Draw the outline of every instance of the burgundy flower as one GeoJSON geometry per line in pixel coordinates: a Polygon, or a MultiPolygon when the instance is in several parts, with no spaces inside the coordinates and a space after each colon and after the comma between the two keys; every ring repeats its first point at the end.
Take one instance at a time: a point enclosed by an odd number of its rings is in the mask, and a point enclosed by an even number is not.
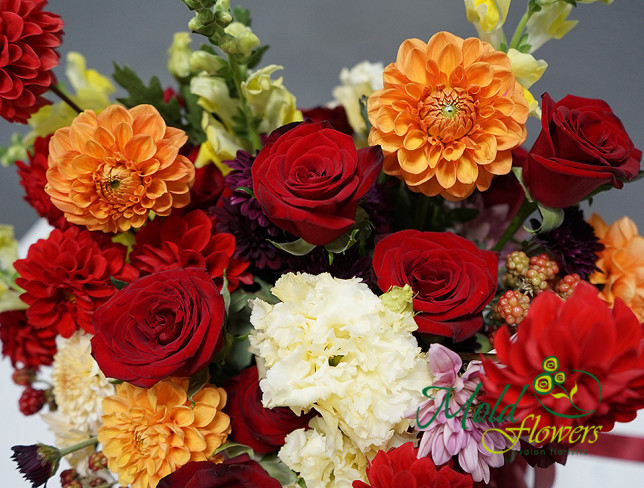
{"type": "Polygon", "coordinates": [[[232,432],[231,436],[236,442],[250,446],[254,451],[262,454],[278,450],[284,443],[285,436],[293,430],[307,426],[312,414],[297,416],[290,408],[282,407],[270,409],[264,408],[261,401],[262,393],[260,388],[257,367],[253,366],[244,370],[236,376],[229,380],[225,387],[229,397],[228,405],[226,409],[231,419],[232,432]]]}
{"type": "Polygon", "coordinates": [[[215,206],[224,193],[226,188],[224,177],[219,169],[213,164],[208,164],[195,170],[195,182],[190,191],[190,202],[183,210],[184,213],[195,209],[200,209],[207,212],[210,207],[215,206]]]}
{"type": "Polygon", "coordinates": [[[64,218],[64,213],[53,204],[49,195],[45,192],[44,188],[47,183],[46,172],[48,168],[48,164],[47,160],[49,152],[49,145],[51,135],[45,138],[39,137],[34,141],[33,153],[28,153],[29,163],[16,161],[16,165],[18,169],[18,173],[21,179],[21,185],[24,187],[26,194],[24,198],[37,212],[42,217],[46,218],[51,226],[61,229],[65,229],[73,225],[64,218]]]}
{"type": "Polygon", "coordinates": [[[95,333],[91,340],[93,357],[106,376],[126,381],[136,386],[148,388],[165,378],[171,376],[188,377],[206,367],[221,344],[223,323],[225,314],[223,297],[207,272],[199,268],[173,268],[142,277],[120,290],[96,312],[93,318],[95,333]]]}
{"type": "Polygon", "coordinates": [[[55,338],[57,334],[55,328],[36,328],[29,325],[26,316],[26,310],[0,312],[0,340],[2,344],[2,355],[10,358],[13,367],[17,368],[20,363],[24,367],[29,367],[37,369],[42,365],[47,366],[52,364],[56,348],[55,338]]]}
{"type": "Polygon", "coordinates": [[[241,283],[248,284],[252,283],[252,277],[246,269],[249,263],[233,257],[235,250],[235,237],[230,234],[216,232],[212,219],[203,210],[194,210],[184,215],[176,213],[164,219],[156,219],[144,226],[135,236],[136,242],[130,256],[131,263],[143,274],[147,274],[182,267],[197,267],[206,270],[219,286],[223,285],[222,278],[225,270],[230,291],[234,291],[241,283]]]}
{"type": "Polygon", "coordinates": [[[47,480],[54,475],[58,468],[61,456],[59,451],[56,447],[40,444],[26,446],[22,445],[11,446],[13,453],[11,457],[18,464],[18,470],[22,473],[24,478],[31,483],[32,488],[46,484],[47,480]]]}
{"type": "Polygon", "coordinates": [[[160,480],[156,488],[176,488],[180,487],[201,488],[281,488],[280,482],[269,476],[259,463],[251,459],[246,455],[241,455],[216,464],[210,461],[190,462],[160,480]]]}
{"type": "MultiPolygon", "coordinates": [[[[585,440],[592,442],[595,435],[593,428],[600,427],[602,432],[611,430],[615,421],[626,422],[633,420],[638,409],[644,407],[644,329],[635,315],[620,299],[611,310],[597,295],[597,289],[586,282],[580,282],[571,297],[564,301],[551,292],[544,292],[533,300],[528,314],[519,327],[516,337],[511,339],[507,328],[500,328],[493,339],[500,364],[487,360],[483,362],[484,372],[482,379],[486,393],[485,400],[491,405],[498,405],[495,415],[508,405],[515,405],[513,418],[519,426],[525,419],[525,428],[564,427],[592,426],[585,440]],[[507,384],[510,388],[502,395],[507,384]]],[[[580,441],[579,431],[556,441],[572,444],[580,441]]],[[[529,442],[539,444],[552,441],[535,435],[529,442]]]]}
{"type": "Polygon", "coordinates": [[[113,244],[108,236],[100,234],[94,234],[76,227],[71,227],[64,231],[54,229],[47,239],[41,239],[31,246],[25,259],[18,260],[13,264],[20,276],[15,282],[26,291],[21,295],[21,299],[30,306],[26,314],[30,326],[36,329],[48,329],[55,330],[64,337],[69,337],[79,328],[91,333],[95,332],[91,320],[92,313],[115,293],[116,289],[111,281],[111,277],[127,282],[135,279],[138,274],[134,268],[125,262],[126,248],[119,244],[113,244]]]}
{"type": "Polygon", "coordinates": [[[56,49],[61,45],[63,23],[59,16],[42,10],[47,4],[47,0],[0,0],[0,116],[11,122],[26,123],[30,115],[49,102],[41,96],[57,81],[51,69],[58,65],[60,56],[56,49]]]}
{"type": "Polygon", "coordinates": [[[413,309],[419,313],[415,317],[419,332],[447,336],[459,341],[472,337],[483,324],[482,311],[495,295],[497,285],[498,257],[495,252],[480,250],[473,242],[448,232],[422,232],[415,230],[404,230],[385,237],[376,244],[373,257],[373,267],[380,288],[386,292],[392,286],[410,285],[414,292],[413,309]]]}
{"type": "Polygon", "coordinates": [[[458,473],[447,465],[437,468],[429,457],[417,458],[417,452],[412,443],[409,442],[387,452],[379,451],[367,469],[368,484],[358,480],[353,482],[353,488],[398,488],[402,487],[409,488],[470,488],[474,485],[471,475],[458,473]]]}
{"type": "Polygon", "coordinates": [[[329,122],[334,129],[348,135],[352,136],[354,132],[349,122],[345,109],[341,104],[333,108],[318,106],[309,109],[301,109],[304,119],[308,119],[314,122],[321,122],[325,121],[329,122]]]}

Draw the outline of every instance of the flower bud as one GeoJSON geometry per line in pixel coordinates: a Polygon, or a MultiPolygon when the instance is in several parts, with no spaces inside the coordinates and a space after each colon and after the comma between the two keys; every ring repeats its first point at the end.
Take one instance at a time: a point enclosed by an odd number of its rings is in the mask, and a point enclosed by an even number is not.
{"type": "Polygon", "coordinates": [[[203,51],[197,51],[192,53],[190,60],[190,69],[194,71],[204,71],[211,75],[217,75],[219,72],[227,67],[227,62],[219,56],[203,51]]]}
{"type": "MultiPolygon", "coordinates": [[[[236,39],[236,45],[237,53],[245,57],[250,55],[253,49],[258,46],[260,42],[258,37],[253,33],[249,27],[239,22],[233,22],[225,28],[225,33],[236,39]]],[[[220,41],[220,48],[221,46],[221,39],[220,41]]]]}
{"type": "Polygon", "coordinates": [[[217,10],[215,13],[215,21],[219,26],[224,27],[228,26],[233,20],[233,18],[229,11],[225,10],[217,10]]]}

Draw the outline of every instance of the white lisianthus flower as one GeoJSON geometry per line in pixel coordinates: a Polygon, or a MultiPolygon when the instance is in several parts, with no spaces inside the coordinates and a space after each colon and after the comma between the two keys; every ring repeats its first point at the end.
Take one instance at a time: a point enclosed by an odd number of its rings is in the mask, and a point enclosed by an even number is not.
{"type": "Polygon", "coordinates": [[[334,88],[333,95],[336,101],[344,107],[350,124],[357,134],[366,134],[366,124],[361,115],[360,106],[360,99],[363,95],[368,96],[375,91],[383,87],[383,81],[382,77],[384,69],[383,63],[371,63],[367,61],[363,61],[350,69],[343,68],[339,76],[342,85],[334,88]]]}
{"type": "Polygon", "coordinates": [[[298,429],[287,435],[284,446],[280,449],[278,457],[290,468],[298,473],[305,480],[307,488],[351,488],[353,481],[358,480],[366,481],[367,458],[350,439],[337,429],[333,430],[321,417],[315,417],[310,421],[308,429],[298,429]]]}
{"type": "Polygon", "coordinates": [[[251,323],[256,327],[250,338],[253,352],[265,361],[266,377],[261,382],[264,407],[288,406],[296,412],[317,409],[329,425],[337,425],[363,453],[382,446],[396,433],[404,432],[409,425],[402,413],[422,397],[422,390],[432,382],[424,358],[412,333],[417,327],[411,314],[391,311],[359,278],[347,280],[335,279],[328,273],[317,275],[288,273],[279,279],[271,292],[283,302],[273,305],[256,298],[252,303],[251,323]]]}
{"type": "Polygon", "coordinates": [[[56,340],[57,346],[57,352],[54,357],[52,372],[53,393],[60,413],[68,418],[69,423],[77,431],[91,435],[95,435],[101,423],[102,409],[102,401],[104,397],[114,394],[114,388],[102,372],[91,355],[90,335],[77,330],[70,338],[66,339],[58,336],[56,340]]]}

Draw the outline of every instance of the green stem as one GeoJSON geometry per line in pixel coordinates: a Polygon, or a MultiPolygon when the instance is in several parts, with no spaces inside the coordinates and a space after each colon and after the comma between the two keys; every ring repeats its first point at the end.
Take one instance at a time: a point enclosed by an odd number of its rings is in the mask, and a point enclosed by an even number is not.
{"type": "Polygon", "coordinates": [[[533,213],[536,208],[536,204],[524,199],[524,200],[519,210],[497,243],[492,250],[495,251],[500,252],[506,244],[514,235],[528,217],[533,213]]]}
{"type": "Polygon", "coordinates": [[[73,452],[77,451],[86,447],[94,445],[98,443],[98,439],[96,437],[92,437],[79,443],[69,447],[60,449],[60,456],[63,457],[73,452]]]}
{"type": "Polygon", "coordinates": [[[518,45],[523,34],[523,32],[527,23],[534,12],[529,6],[526,11],[521,18],[513,35],[510,44],[508,48],[516,48],[518,45]]]}
{"type": "Polygon", "coordinates": [[[243,94],[241,86],[246,77],[246,66],[239,64],[233,56],[229,54],[228,57],[231,68],[232,68],[233,78],[237,90],[237,94],[242,106],[245,124],[248,132],[248,139],[252,146],[254,151],[261,149],[261,140],[256,127],[253,121],[254,117],[246,99],[243,94]]]}
{"type": "Polygon", "coordinates": [[[50,90],[55,94],[63,101],[79,114],[84,111],[77,105],[65,94],[54,84],[50,85],[50,90]]]}

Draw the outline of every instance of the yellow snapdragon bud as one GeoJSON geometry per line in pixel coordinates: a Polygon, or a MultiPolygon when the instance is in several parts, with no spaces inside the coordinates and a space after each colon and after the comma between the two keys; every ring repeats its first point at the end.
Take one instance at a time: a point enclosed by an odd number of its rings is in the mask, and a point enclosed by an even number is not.
{"type": "Polygon", "coordinates": [[[252,52],[252,50],[260,44],[259,38],[255,35],[249,27],[239,22],[233,22],[224,29],[227,36],[223,36],[220,40],[220,45],[221,49],[232,54],[238,54],[242,56],[249,56],[252,52]]]}
{"type": "Polygon", "coordinates": [[[168,67],[169,72],[176,78],[186,78],[190,75],[191,69],[190,61],[192,54],[190,47],[191,40],[189,32],[178,32],[174,34],[173,41],[168,51],[169,56],[168,67]]]}
{"type": "Polygon", "coordinates": [[[510,3],[511,0],[465,0],[466,13],[468,21],[474,24],[481,40],[488,42],[493,45],[495,49],[499,49],[504,39],[502,27],[507,17],[510,3]]]}
{"type": "Polygon", "coordinates": [[[534,52],[546,42],[551,39],[560,39],[576,26],[579,21],[567,19],[572,9],[572,5],[564,2],[556,2],[542,7],[540,11],[534,13],[526,24],[527,42],[530,46],[529,53],[534,52]]]}

